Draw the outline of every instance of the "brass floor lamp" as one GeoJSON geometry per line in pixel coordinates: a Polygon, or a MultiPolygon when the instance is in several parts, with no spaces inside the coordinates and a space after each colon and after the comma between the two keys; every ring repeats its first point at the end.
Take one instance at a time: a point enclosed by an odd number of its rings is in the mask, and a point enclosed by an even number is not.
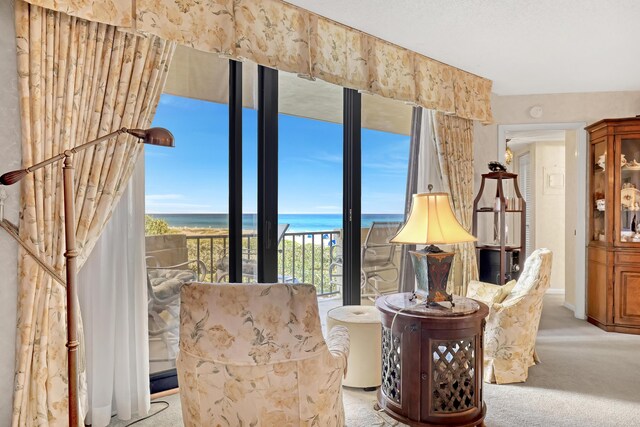
{"type": "MultiPolygon", "coordinates": [[[[73,155],[88,148],[122,134],[131,134],[146,144],[170,147],[174,147],[174,137],[169,131],[163,128],[153,128],[146,130],[122,128],[111,133],[71,149],[27,168],[6,173],[0,177],[0,185],[11,185],[23,179],[26,175],[46,166],[64,159],[63,174],[64,205],[65,217],[65,236],[66,250],[64,255],[66,259],[67,311],[66,315],[67,319],[68,383],[69,415],[69,426],[77,427],[79,419],[78,415],[77,348],[79,344],[77,338],[76,276],[77,272],[76,260],[78,253],[76,249],[75,228],[75,200],[73,192],[74,180],[73,155]]],[[[7,228],[3,227],[16,239],[17,234],[13,233],[7,228]]],[[[41,265],[42,259],[35,259],[41,265]]],[[[29,250],[32,255],[36,256],[29,250]]]]}

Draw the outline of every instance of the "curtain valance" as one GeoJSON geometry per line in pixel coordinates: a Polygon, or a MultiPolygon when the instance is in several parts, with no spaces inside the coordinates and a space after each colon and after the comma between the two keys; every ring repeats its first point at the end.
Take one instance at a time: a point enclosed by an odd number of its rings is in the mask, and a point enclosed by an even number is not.
{"type": "Polygon", "coordinates": [[[485,123],[492,122],[490,99],[492,81],[434,60],[279,0],[100,0],[26,0],[30,3],[86,19],[150,34],[197,49],[239,59],[247,59],[262,65],[322,80],[345,87],[366,91],[385,97],[403,101],[485,123]]]}

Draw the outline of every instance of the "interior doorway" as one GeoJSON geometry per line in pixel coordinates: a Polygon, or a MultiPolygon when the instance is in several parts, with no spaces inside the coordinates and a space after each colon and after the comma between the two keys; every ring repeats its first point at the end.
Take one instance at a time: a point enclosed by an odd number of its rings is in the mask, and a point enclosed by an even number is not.
{"type": "Polygon", "coordinates": [[[565,306],[574,311],[575,317],[584,319],[586,314],[586,287],[585,283],[586,253],[586,140],[585,123],[552,123],[544,124],[498,125],[498,158],[506,162],[505,155],[508,147],[513,158],[507,168],[519,174],[519,186],[527,202],[526,247],[527,254],[539,247],[548,247],[554,254],[550,293],[565,293],[565,306]]]}
{"type": "MultiPolygon", "coordinates": [[[[566,157],[567,137],[565,130],[539,130],[535,131],[506,131],[506,146],[511,153],[511,160],[506,166],[518,175],[518,185],[526,202],[525,223],[525,256],[527,257],[537,248],[545,247],[553,251],[554,261],[548,293],[565,294],[566,270],[566,258],[565,241],[567,217],[566,212],[567,201],[566,192],[566,169],[572,169],[574,165],[566,165],[570,162],[575,163],[575,157],[566,157]]],[[[572,192],[568,197],[575,197],[572,192]]]]}

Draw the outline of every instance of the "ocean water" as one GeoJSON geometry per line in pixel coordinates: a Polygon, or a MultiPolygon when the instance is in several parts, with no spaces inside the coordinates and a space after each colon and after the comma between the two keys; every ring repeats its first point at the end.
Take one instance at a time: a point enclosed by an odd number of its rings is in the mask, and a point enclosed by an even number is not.
{"type": "MultiPolygon", "coordinates": [[[[282,224],[287,223],[289,224],[288,232],[321,231],[337,230],[342,228],[342,214],[280,214],[278,222],[282,224]]],[[[228,214],[150,214],[152,217],[165,220],[172,227],[205,228],[228,228],[228,214]]],[[[369,228],[372,222],[403,222],[403,214],[363,214],[361,219],[362,227],[369,228]]],[[[245,214],[243,217],[243,228],[248,229],[256,229],[257,216],[252,214],[245,214]]]]}

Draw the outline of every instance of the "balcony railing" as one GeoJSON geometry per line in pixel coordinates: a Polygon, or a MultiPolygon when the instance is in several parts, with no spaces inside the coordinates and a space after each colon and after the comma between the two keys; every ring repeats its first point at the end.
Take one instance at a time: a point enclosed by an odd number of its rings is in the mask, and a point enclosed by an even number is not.
{"type": "MultiPolygon", "coordinates": [[[[331,265],[339,255],[339,247],[341,246],[340,231],[334,230],[326,231],[300,232],[290,232],[285,234],[278,247],[278,281],[289,283],[305,283],[314,285],[319,296],[327,296],[339,294],[341,282],[340,274],[335,272],[335,267],[331,265]]],[[[187,236],[188,259],[196,259],[202,261],[208,270],[203,280],[214,282],[228,282],[228,266],[229,238],[227,234],[219,235],[197,235],[187,236]]],[[[257,256],[257,236],[253,234],[244,234],[243,239],[243,282],[256,282],[257,256]]],[[[199,275],[204,272],[198,271],[199,275]]]]}

